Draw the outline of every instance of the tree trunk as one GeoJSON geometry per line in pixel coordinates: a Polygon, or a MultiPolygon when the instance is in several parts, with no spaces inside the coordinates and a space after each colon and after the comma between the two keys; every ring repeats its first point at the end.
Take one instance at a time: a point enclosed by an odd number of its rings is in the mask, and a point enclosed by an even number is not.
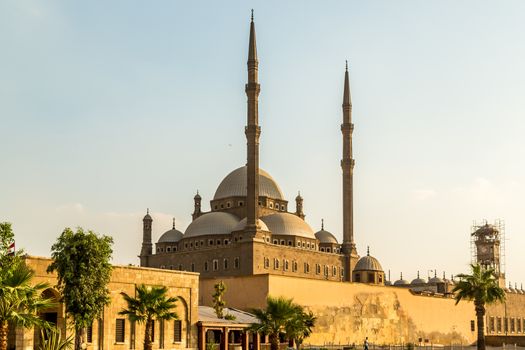
{"type": "Polygon", "coordinates": [[[477,321],[477,350],[484,350],[486,349],[485,342],[485,327],[484,323],[485,307],[483,302],[479,301],[475,301],[475,306],[477,321]]]}
{"type": "Polygon", "coordinates": [[[271,334],[269,335],[270,345],[270,349],[273,350],[279,350],[279,335],[277,334],[271,334]]]}
{"type": "Polygon", "coordinates": [[[7,346],[8,330],[8,322],[6,321],[2,321],[0,324],[0,350],[7,350],[7,346]]]}
{"type": "Polygon", "coordinates": [[[145,328],[144,343],[144,350],[150,350],[152,349],[151,334],[151,319],[148,319],[146,322],[145,328]]]}
{"type": "Polygon", "coordinates": [[[80,329],[75,329],[75,340],[74,349],[77,350],[81,350],[81,333],[80,329]]]}

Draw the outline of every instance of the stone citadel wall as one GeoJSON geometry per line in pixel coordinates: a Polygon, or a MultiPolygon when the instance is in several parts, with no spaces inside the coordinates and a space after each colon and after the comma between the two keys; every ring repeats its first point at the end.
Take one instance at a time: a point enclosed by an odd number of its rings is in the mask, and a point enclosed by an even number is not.
{"type": "MultiPolygon", "coordinates": [[[[454,300],[449,298],[415,295],[407,289],[403,288],[371,285],[355,283],[327,281],[271,275],[259,275],[260,276],[226,278],[222,279],[228,287],[225,298],[228,306],[246,310],[263,307],[267,295],[292,297],[294,301],[309,308],[317,317],[317,324],[311,337],[305,342],[316,345],[331,344],[360,344],[366,336],[372,343],[383,344],[418,343],[420,338],[434,344],[470,344],[476,340],[476,332],[471,329],[471,321],[475,320],[473,303],[463,301],[456,306],[454,300]]],[[[211,296],[214,284],[219,279],[202,279],[200,287],[200,304],[211,305],[211,296]]]]}

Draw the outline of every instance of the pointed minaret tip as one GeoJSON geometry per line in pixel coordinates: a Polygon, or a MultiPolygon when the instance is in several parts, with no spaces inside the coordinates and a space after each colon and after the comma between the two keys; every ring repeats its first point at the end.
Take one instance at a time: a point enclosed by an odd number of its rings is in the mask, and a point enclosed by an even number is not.
{"type": "Polygon", "coordinates": [[[257,61],[257,54],[256,41],[255,26],[253,16],[253,9],[252,12],[250,27],[249,48],[248,62],[249,61],[257,61]]]}
{"type": "Polygon", "coordinates": [[[345,60],[345,71],[348,72],[348,60],[345,60]]]}
{"type": "Polygon", "coordinates": [[[345,73],[344,90],[343,102],[343,106],[347,105],[351,105],[351,100],[350,91],[349,80],[348,65],[348,61],[346,61],[345,73]]]}
{"type": "Polygon", "coordinates": [[[173,223],[172,228],[175,229],[175,220],[176,220],[174,216],[173,219],[173,223]]]}

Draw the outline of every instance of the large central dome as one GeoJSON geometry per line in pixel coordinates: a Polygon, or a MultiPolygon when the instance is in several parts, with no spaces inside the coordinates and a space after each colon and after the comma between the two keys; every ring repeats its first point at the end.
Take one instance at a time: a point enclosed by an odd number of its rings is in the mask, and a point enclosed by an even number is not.
{"type": "MultiPolygon", "coordinates": [[[[219,199],[237,196],[247,196],[247,167],[243,166],[233,171],[225,177],[219,185],[214,196],[214,200],[219,199]]],[[[284,197],[278,185],[272,177],[268,173],[261,169],[259,169],[259,196],[264,196],[276,199],[284,200],[284,197]]]]}

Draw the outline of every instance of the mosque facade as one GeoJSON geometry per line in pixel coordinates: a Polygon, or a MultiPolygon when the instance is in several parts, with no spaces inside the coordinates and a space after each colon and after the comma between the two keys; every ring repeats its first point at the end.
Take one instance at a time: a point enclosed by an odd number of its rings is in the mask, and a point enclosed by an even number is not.
{"type": "Polygon", "coordinates": [[[247,122],[245,128],[247,147],[246,165],[235,169],[222,180],[210,202],[210,212],[202,211],[202,197],[197,193],[194,198],[193,220],[184,233],[174,227],[163,234],[154,246],[152,240],[152,218],[148,213],[143,220],[143,238],[140,260],[141,266],[180,270],[200,273],[201,278],[271,274],[347,282],[356,281],[383,284],[385,276],[379,262],[368,254],[361,259],[357,253],[354,237],[353,208],[353,171],[355,163],[352,152],[352,135],[353,131],[352,112],[348,67],[345,72],[343,92],[341,132],[343,139],[343,149],[341,162],[343,190],[343,241],[339,243],[336,237],[322,226],[316,233],[305,220],[303,209],[303,199],[300,194],[295,199],[295,210],[291,209],[278,184],[269,173],[259,168],[259,139],[261,132],[258,111],[258,98],[261,87],[258,81],[258,63],[254,18],[250,23],[250,34],[247,67],[248,77],[245,89],[247,97],[247,122]]]}

